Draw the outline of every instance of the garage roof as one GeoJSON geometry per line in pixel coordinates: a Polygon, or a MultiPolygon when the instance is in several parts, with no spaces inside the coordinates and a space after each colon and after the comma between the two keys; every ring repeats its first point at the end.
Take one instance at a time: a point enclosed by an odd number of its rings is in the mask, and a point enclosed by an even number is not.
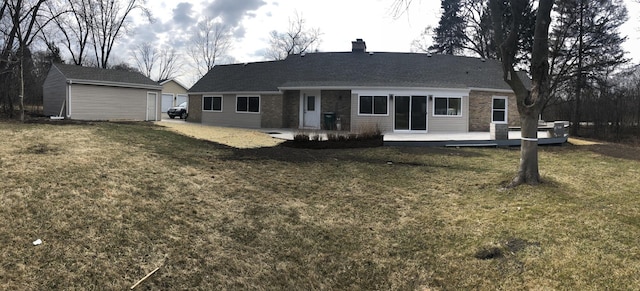
{"type": "Polygon", "coordinates": [[[68,82],[86,84],[121,87],[139,88],[156,89],[160,90],[163,88],[156,82],[138,72],[134,72],[117,70],[78,66],[79,65],[55,64],[52,66],[56,68],[65,76],[68,82]]]}

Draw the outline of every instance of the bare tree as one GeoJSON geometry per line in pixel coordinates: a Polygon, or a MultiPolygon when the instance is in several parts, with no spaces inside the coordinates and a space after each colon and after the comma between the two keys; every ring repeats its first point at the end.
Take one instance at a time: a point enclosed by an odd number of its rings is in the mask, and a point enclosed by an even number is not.
{"type": "Polygon", "coordinates": [[[158,76],[157,80],[165,80],[175,78],[181,68],[182,64],[179,62],[178,55],[175,49],[161,49],[158,60],[158,76]]]}
{"type": "Polygon", "coordinates": [[[225,25],[210,18],[206,18],[198,23],[195,33],[192,38],[192,42],[189,53],[193,61],[194,66],[197,70],[200,77],[204,76],[209,70],[211,70],[219,59],[225,55],[232,45],[231,36],[231,30],[225,25]]]}
{"type": "Polygon", "coordinates": [[[321,33],[319,28],[313,28],[307,29],[305,26],[306,21],[297,12],[294,19],[289,19],[289,27],[287,31],[283,33],[272,31],[270,35],[270,46],[265,55],[268,59],[277,60],[284,60],[288,55],[295,54],[299,54],[317,49],[321,41],[320,37],[321,33]]]}
{"type": "Polygon", "coordinates": [[[424,53],[429,52],[429,48],[432,44],[433,40],[433,27],[431,26],[427,26],[420,35],[419,37],[413,40],[410,46],[410,50],[413,52],[419,52],[424,53]]]}
{"type": "Polygon", "coordinates": [[[509,186],[513,187],[523,184],[537,185],[540,181],[538,162],[538,154],[537,121],[543,105],[549,97],[550,86],[549,69],[549,43],[548,38],[551,19],[551,13],[554,2],[553,0],[539,0],[538,5],[535,26],[533,47],[531,57],[531,65],[532,85],[531,89],[526,87],[514,68],[518,46],[520,41],[518,31],[530,4],[528,0],[510,0],[512,22],[509,32],[505,39],[502,17],[505,13],[503,4],[501,0],[490,0],[494,30],[494,37],[499,47],[499,53],[504,73],[503,78],[516,94],[518,110],[521,120],[521,154],[519,172],[509,186]]]}
{"type": "Polygon", "coordinates": [[[170,49],[164,48],[160,50],[156,49],[151,43],[148,42],[137,45],[131,53],[137,68],[142,74],[157,81],[170,79],[176,76],[181,67],[176,50],[172,48],[170,49]]]}
{"type": "Polygon", "coordinates": [[[118,38],[127,28],[129,15],[135,10],[140,10],[151,22],[151,16],[149,11],[144,7],[145,1],[141,0],[88,0],[90,5],[94,5],[91,10],[91,37],[96,61],[100,67],[107,68],[110,56],[113,48],[118,38]]]}
{"type": "MultiPolygon", "coordinates": [[[[22,122],[24,119],[24,102],[25,88],[24,79],[25,63],[31,62],[31,54],[30,47],[42,28],[52,20],[42,16],[40,12],[46,0],[20,0],[12,1],[4,0],[0,9],[0,18],[3,22],[1,31],[3,35],[0,56],[0,80],[2,84],[7,86],[15,80],[10,79],[17,77],[18,89],[18,97],[19,117],[22,122]]],[[[13,103],[13,97],[6,88],[2,88],[5,104],[5,109],[9,111],[9,115],[12,116],[14,108],[13,103]]]]}
{"type": "Polygon", "coordinates": [[[154,66],[159,57],[158,52],[150,43],[146,42],[136,46],[132,52],[132,56],[136,64],[138,70],[147,77],[151,78],[154,66]]]}
{"type": "MultiPolygon", "coordinates": [[[[58,1],[49,1],[47,7],[49,12],[53,17],[54,21],[60,40],[71,56],[73,63],[77,65],[81,65],[85,62],[85,58],[90,47],[91,36],[93,21],[91,10],[93,6],[92,0],[60,0],[58,1]]],[[[43,35],[46,42],[50,42],[47,35],[43,35]]]]}

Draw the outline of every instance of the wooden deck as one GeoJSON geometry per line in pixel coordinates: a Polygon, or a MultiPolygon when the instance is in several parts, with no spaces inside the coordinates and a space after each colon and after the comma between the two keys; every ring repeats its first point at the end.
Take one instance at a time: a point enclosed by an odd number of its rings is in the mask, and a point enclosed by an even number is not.
{"type": "MultiPolygon", "coordinates": [[[[521,138],[521,131],[509,131],[509,140],[491,140],[489,132],[478,132],[456,133],[447,132],[431,133],[399,133],[397,132],[384,134],[384,146],[391,146],[428,147],[491,147],[514,146],[520,146],[521,138]]],[[[537,144],[542,145],[562,144],[567,142],[567,136],[561,137],[554,137],[550,136],[549,131],[539,131],[538,136],[539,140],[537,144]]],[[[293,129],[263,129],[262,131],[276,138],[287,140],[292,140],[295,133],[300,131],[293,129]]],[[[311,131],[316,134],[320,134],[322,139],[326,139],[326,135],[327,131],[311,131]]]]}
{"type": "MultiPolygon", "coordinates": [[[[384,135],[384,146],[401,146],[424,147],[487,147],[510,146],[520,146],[521,140],[521,131],[509,131],[509,139],[505,140],[492,140],[488,132],[449,133],[389,133],[384,135]]],[[[538,131],[538,144],[542,145],[561,144],[567,142],[567,136],[561,137],[551,137],[548,131],[538,131]]]]}

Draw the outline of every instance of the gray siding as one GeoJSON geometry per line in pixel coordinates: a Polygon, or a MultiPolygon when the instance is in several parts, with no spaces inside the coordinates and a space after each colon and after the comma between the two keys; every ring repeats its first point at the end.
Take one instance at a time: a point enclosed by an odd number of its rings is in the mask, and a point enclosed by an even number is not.
{"type": "MultiPolygon", "coordinates": [[[[66,78],[53,66],[48,73],[48,74],[43,85],[43,114],[49,116],[56,115],[60,114],[60,111],[67,94],[67,89],[66,78]]],[[[66,116],[66,108],[65,108],[62,116],[66,116]]]]}
{"type": "MultiPolygon", "coordinates": [[[[358,115],[358,94],[351,94],[351,112],[352,124],[351,131],[356,132],[377,127],[383,132],[394,132],[394,124],[395,102],[392,100],[388,100],[389,104],[389,112],[388,116],[364,116],[358,115]]],[[[427,110],[427,120],[428,132],[467,132],[469,121],[469,98],[465,96],[462,99],[462,116],[458,117],[439,117],[433,115],[433,100],[428,101],[427,110]]]]}
{"type": "MultiPolygon", "coordinates": [[[[89,85],[75,84],[71,86],[70,111],[72,119],[89,120],[147,120],[147,92],[156,92],[158,97],[156,100],[156,108],[158,119],[160,115],[161,105],[161,95],[159,90],[140,89],[89,85]]],[[[154,116],[149,118],[153,120],[154,116]]]]}
{"type": "Polygon", "coordinates": [[[469,97],[465,96],[466,97],[462,97],[462,116],[457,117],[449,116],[434,116],[433,113],[434,106],[433,101],[429,101],[428,108],[428,132],[468,132],[469,118],[469,97]]]}
{"type": "MultiPolygon", "coordinates": [[[[225,94],[223,97],[222,112],[218,112],[202,111],[202,116],[201,120],[203,124],[208,124],[222,126],[250,128],[261,128],[261,115],[263,111],[263,104],[264,100],[260,97],[261,101],[260,109],[261,113],[236,113],[236,95],[232,94],[225,94]]],[[[249,95],[253,97],[257,95],[249,95]]]]}
{"type": "Polygon", "coordinates": [[[389,101],[389,112],[388,116],[362,116],[358,115],[359,106],[358,105],[358,94],[351,94],[351,132],[357,132],[366,131],[377,128],[384,133],[385,132],[393,132],[393,115],[394,109],[392,101],[389,101]]]}

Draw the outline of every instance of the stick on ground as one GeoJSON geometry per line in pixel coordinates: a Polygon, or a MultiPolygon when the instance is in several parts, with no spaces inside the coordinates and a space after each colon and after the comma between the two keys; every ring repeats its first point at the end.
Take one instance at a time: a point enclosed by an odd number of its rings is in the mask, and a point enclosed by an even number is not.
{"type": "Polygon", "coordinates": [[[138,281],[133,285],[132,285],[130,289],[132,290],[145,280],[152,275],[161,268],[159,267],[158,267],[149,273],[144,277],[138,281]]]}

